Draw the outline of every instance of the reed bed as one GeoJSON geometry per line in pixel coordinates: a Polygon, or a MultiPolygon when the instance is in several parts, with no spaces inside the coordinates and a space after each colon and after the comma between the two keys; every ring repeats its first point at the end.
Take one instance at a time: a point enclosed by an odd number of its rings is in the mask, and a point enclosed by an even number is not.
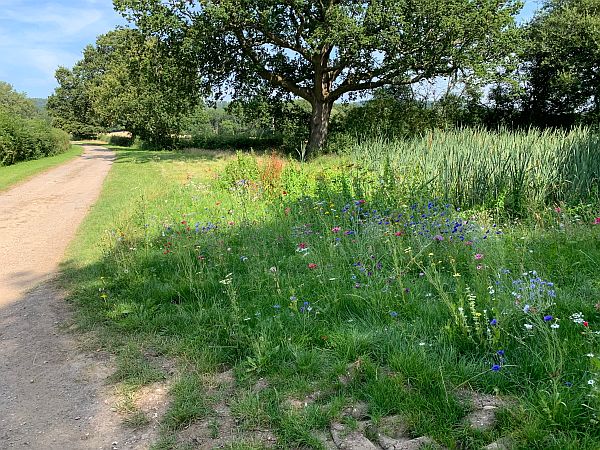
{"type": "Polygon", "coordinates": [[[354,144],[349,151],[349,156],[354,160],[383,175],[386,168],[391,169],[397,181],[416,176],[420,178],[419,188],[463,207],[489,207],[519,211],[538,208],[544,205],[595,203],[598,199],[600,176],[600,134],[584,127],[569,131],[531,130],[524,132],[509,131],[491,132],[479,129],[470,129],[451,131],[434,131],[424,136],[407,140],[389,142],[379,139],[367,142],[354,144]]]}

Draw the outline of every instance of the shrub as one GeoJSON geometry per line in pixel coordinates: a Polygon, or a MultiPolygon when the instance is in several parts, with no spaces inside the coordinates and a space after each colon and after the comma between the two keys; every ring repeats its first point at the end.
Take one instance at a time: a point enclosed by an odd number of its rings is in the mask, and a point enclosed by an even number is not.
{"type": "Polygon", "coordinates": [[[134,138],[130,136],[114,135],[110,135],[108,139],[109,146],[110,145],[125,147],[129,147],[132,146],[134,142],[134,138]]]}
{"type": "Polygon", "coordinates": [[[67,151],[70,146],[70,139],[67,133],[57,129],[52,128],[46,121],[39,119],[27,119],[9,113],[4,111],[0,111],[0,165],[10,165],[17,162],[35,159],[60,153],[67,151]]]}

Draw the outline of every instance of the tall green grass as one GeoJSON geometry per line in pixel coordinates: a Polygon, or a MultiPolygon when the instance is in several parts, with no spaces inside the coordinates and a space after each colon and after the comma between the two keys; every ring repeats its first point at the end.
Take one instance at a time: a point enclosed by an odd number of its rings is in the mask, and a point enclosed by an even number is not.
{"type": "Polygon", "coordinates": [[[426,170],[398,172],[399,156],[362,158],[360,162],[328,156],[303,165],[273,156],[202,154],[197,157],[166,152],[120,151],[101,199],[82,229],[64,265],[73,301],[79,306],[81,325],[94,330],[121,355],[116,379],[135,385],[160,377],[145,354],[178,358],[181,376],[172,387],[173,404],[163,420],[163,439],[176,441],[176,432],[196,419],[214,418],[219,401],[197,375],[232,369],[236,379],[226,403],[241,429],[269,428],[276,435],[278,448],[321,448],[315,436],[343,418],[342,409],[358,401],[366,402],[371,420],[400,415],[414,436],[427,435],[449,448],[480,449],[502,436],[513,441],[511,448],[598,449],[600,406],[600,366],[599,331],[600,228],[591,221],[582,224],[571,212],[553,212],[543,229],[491,221],[486,214],[455,210],[451,205],[431,200],[427,192],[414,188],[426,175],[426,170]],[[493,429],[483,432],[464,426],[469,407],[460,400],[463,389],[505,395],[512,403],[501,411],[493,429]],[[314,403],[297,410],[289,406],[291,402],[314,396],[314,403]],[[254,389],[259,379],[266,380],[264,390],[254,389]],[[415,206],[404,200],[421,196],[415,206]]]}
{"type": "Polygon", "coordinates": [[[380,140],[354,144],[347,153],[352,159],[383,175],[386,168],[392,171],[397,182],[402,182],[402,178],[418,176],[418,185],[422,190],[463,207],[483,207],[521,212],[525,209],[533,210],[543,205],[565,203],[576,204],[597,201],[600,179],[600,135],[588,129],[579,128],[571,131],[530,130],[526,132],[491,132],[474,129],[450,131],[434,131],[422,137],[406,140],[388,142],[380,140]]]}

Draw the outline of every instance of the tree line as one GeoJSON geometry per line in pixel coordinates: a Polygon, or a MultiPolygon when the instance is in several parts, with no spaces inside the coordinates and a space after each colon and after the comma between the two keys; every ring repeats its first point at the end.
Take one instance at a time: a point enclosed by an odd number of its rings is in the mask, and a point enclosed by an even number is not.
{"type": "Polygon", "coordinates": [[[115,8],[129,20],[130,26],[111,31],[83,50],[83,58],[71,69],[60,67],[55,74],[60,85],[47,103],[55,125],[79,136],[91,135],[108,128],[125,128],[153,147],[173,146],[180,137],[193,137],[205,147],[213,136],[227,142],[226,135],[275,138],[316,151],[343,134],[361,136],[375,132],[392,138],[439,127],[480,125],[490,127],[570,127],[577,124],[597,124],[600,116],[600,0],[546,0],[532,21],[518,27],[514,20],[522,4],[516,0],[383,0],[361,1],[337,0],[202,0],[177,2],[114,0],[115,8]],[[423,82],[446,86],[444,94],[434,99],[423,96],[423,82]],[[218,121],[213,107],[225,98],[230,103],[218,121]]]}

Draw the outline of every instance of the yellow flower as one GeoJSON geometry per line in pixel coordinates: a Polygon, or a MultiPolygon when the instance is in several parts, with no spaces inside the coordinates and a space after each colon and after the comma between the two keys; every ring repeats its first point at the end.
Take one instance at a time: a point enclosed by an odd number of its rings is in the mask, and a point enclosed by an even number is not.
{"type": "Polygon", "coordinates": [[[458,273],[454,273],[453,276],[454,277],[459,278],[457,277],[461,277],[462,276],[458,273]]]}

